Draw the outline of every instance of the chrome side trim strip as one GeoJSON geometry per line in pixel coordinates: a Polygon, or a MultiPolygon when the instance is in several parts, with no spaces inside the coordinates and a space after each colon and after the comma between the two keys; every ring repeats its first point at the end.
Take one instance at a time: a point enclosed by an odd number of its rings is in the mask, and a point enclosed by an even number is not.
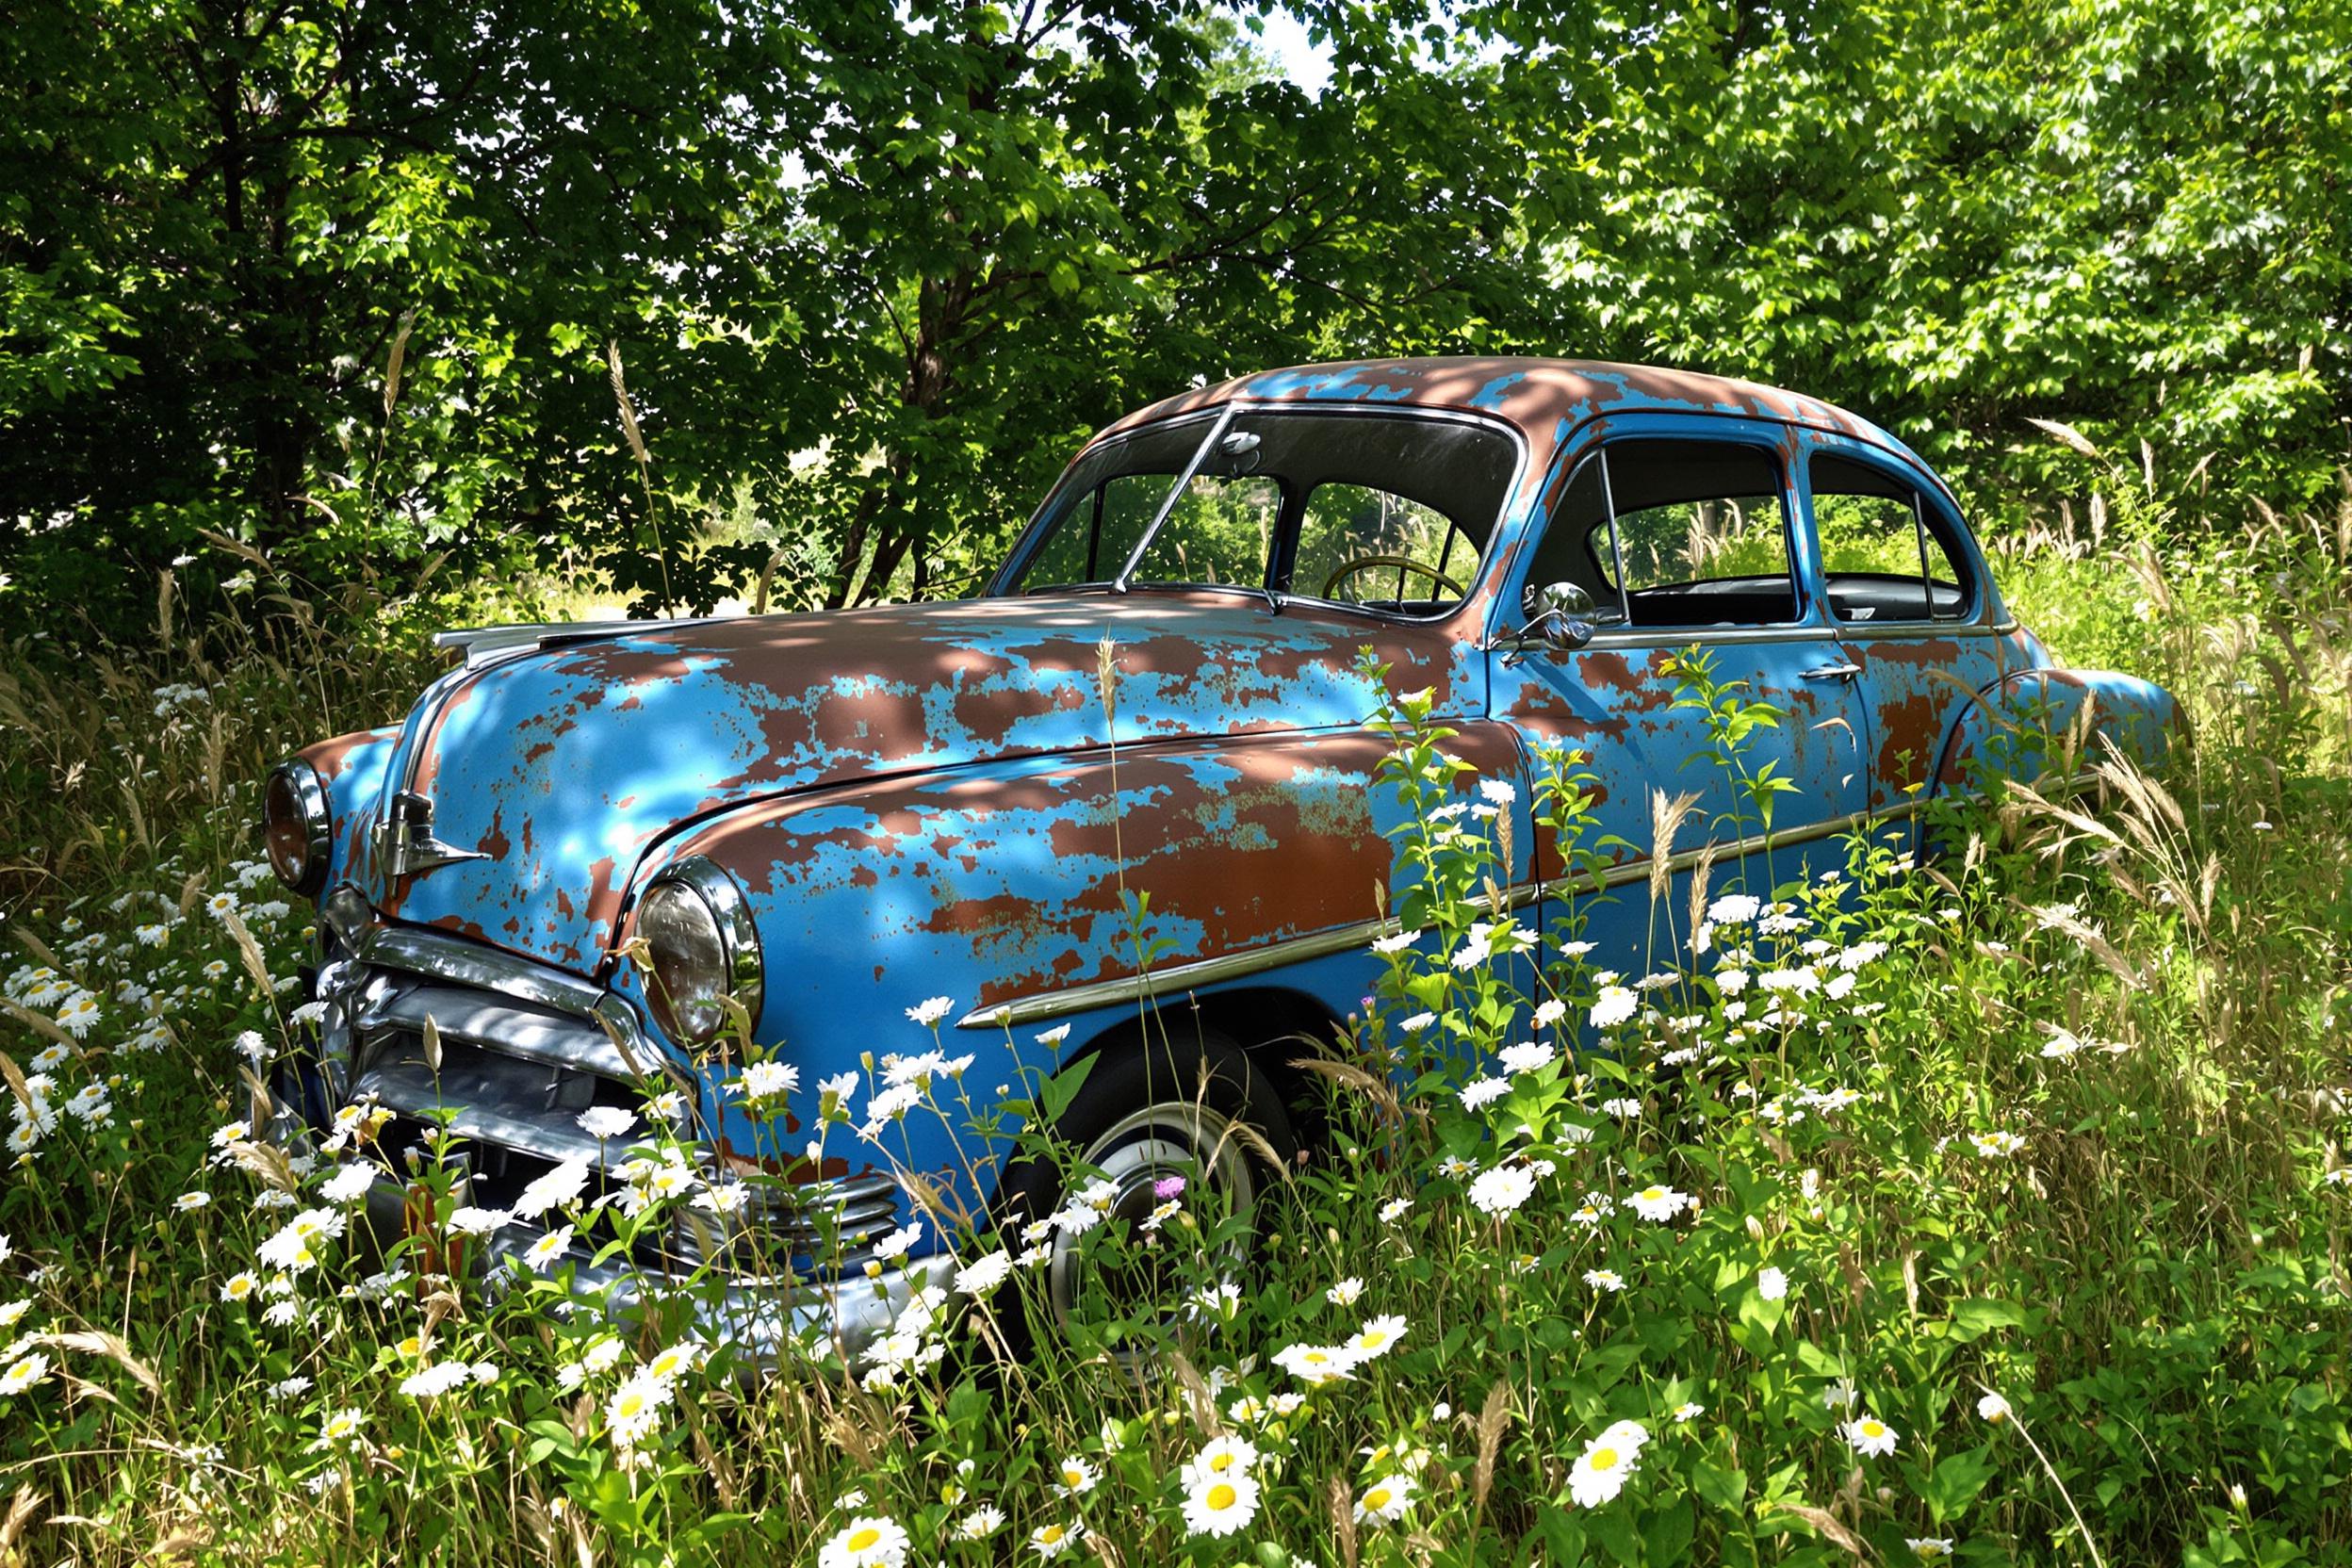
{"type": "MultiPolygon", "coordinates": [[[[1135,976],[1117,977],[972,1010],[956,1021],[958,1029],[1006,1028],[1175,993],[1357,949],[1401,929],[1396,918],[1361,922],[1135,976]]],[[[1814,824],[1674,853],[1666,861],[1670,874],[1687,871],[1710,852],[1718,861],[1840,836],[1870,824],[1903,821],[1922,810],[1925,801],[1916,800],[1877,812],[1856,811],[1814,824]]],[[[1652,861],[1646,857],[1606,867],[1587,890],[1600,890],[1646,881],[1652,874],[1652,861]]],[[[1521,909],[1540,899],[1544,886],[1530,883],[1512,888],[1506,896],[1509,906],[1521,909]]]]}

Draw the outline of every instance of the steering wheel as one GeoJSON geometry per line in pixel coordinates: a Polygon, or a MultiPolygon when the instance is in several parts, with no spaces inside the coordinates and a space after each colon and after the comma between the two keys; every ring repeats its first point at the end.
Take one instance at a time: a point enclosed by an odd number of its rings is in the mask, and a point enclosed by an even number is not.
{"type": "Polygon", "coordinates": [[[1458,599],[1462,596],[1464,590],[1461,585],[1430,565],[1407,556],[1388,554],[1366,554],[1344,562],[1326,578],[1320,597],[1333,600],[1335,588],[1348,578],[1367,570],[1390,568],[1415,573],[1425,577],[1458,599]]]}

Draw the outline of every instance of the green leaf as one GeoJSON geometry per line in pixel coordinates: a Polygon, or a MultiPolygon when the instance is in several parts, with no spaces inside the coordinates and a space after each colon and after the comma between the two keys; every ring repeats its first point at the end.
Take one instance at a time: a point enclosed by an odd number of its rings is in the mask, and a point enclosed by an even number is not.
{"type": "Polygon", "coordinates": [[[1690,1474],[1692,1487],[1700,1497],[1716,1508],[1736,1513],[1743,1511],[1747,1486],[1747,1477],[1741,1468],[1719,1466],[1703,1458],[1693,1462],[1690,1474]]]}

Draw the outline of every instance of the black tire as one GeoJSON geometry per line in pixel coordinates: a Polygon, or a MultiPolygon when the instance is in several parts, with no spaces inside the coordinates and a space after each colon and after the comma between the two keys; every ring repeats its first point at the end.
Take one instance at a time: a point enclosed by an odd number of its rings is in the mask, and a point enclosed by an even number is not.
{"type": "MultiPolygon", "coordinates": [[[[1109,1214],[1137,1221],[1153,1207],[1152,1183],[1174,1173],[1222,1191],[1237,1213],[1259,1213],[1266,1192],[1297,1160],[1298,1146],[1289,1116],[1273,1084],[1233,1040],[1203,1031],[1194,1038],[1141,1043],[1131,1037],[1107,1043],[1054,1131],[1080,1157],[1079,1171],[1097,1167],[1119,1185],[1109,1214]]],[[[1006,1246],[1020,1251],[1023,1226],[1056,1213],[1070,1197],[1061,1171],[1050,1161],[1027,1160],[1009,1169],[1000,1191],[996,1216],[1006,1246]]],[[[1089,1282],[1075,1250],[1057,1232],[1054,1257],[1041,1267],[1042,1301],[1025,1316],[1035,1321],[1004,1323],[1022,1352],[1039,1336],[1063,1331],[1089,1282]]]]}

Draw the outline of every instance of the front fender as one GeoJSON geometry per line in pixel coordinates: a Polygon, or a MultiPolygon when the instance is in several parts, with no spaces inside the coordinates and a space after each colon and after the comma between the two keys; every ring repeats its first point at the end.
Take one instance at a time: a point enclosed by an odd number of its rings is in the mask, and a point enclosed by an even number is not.
{"type": "MultiPolygon", "coordinates": [[[[931,996],[951,999],[941,1039],[950,1054],[975,1054],[965,1086],[984,1110],[1026,1070],[1050,1070],[1111,1025],[1137,1019],[1140,972],[1154,1000],[1256,980],[1274,970],[1337,1017],[1359,1008],[1378,968],[1364,943],[1390,882],[1401,804],[1375,776],[1391,742],[1365,730],[1220,739],[1030,760],[858,784],[752,807],[679,836],[659,859],[701,856],[728,870],[752,903],[766,967],[765,999],[754,1036],[799,1069],[804,1087],[847,1070],[871,1074],[880,1054],[926,1051],[932,1038],[906,1012],[931,996]],[[1236,957],[1239,973],[1184,976],[1184,968],[1236,957]],[[1048,1021],[1071,1027],[1049,1045],[1037,1038],[1048,1021]],[[998,1008],[1017,1008],[1021,1026],[994,1021],[998,1008]]],[[[1472,722],[1447,746],[1492,778],[1516,773],[1516,745],[1502,726],[1472,722]]],[[[905,1123],[912,1168],[958,1173],[963,1161],[943,1128],[917,1126],[919,1112],[905,1123]]],[[[726,1133],[740,1147],[752,1129],[730,1119],[726,1133]]],[[[621,965],[614,985],[634,989],[632,966],[621,965]]]]}
{"type": "Polygon", "coordinates": [[[323,887],[332,888],[346,875],[346,868],[354,863],[360,842],[380,806],[389,768],[402,727],[396,725],[344,734],[303,748],[295,756],[314,768],[327,790],[332,827],[328,875],[323,887]]]}

